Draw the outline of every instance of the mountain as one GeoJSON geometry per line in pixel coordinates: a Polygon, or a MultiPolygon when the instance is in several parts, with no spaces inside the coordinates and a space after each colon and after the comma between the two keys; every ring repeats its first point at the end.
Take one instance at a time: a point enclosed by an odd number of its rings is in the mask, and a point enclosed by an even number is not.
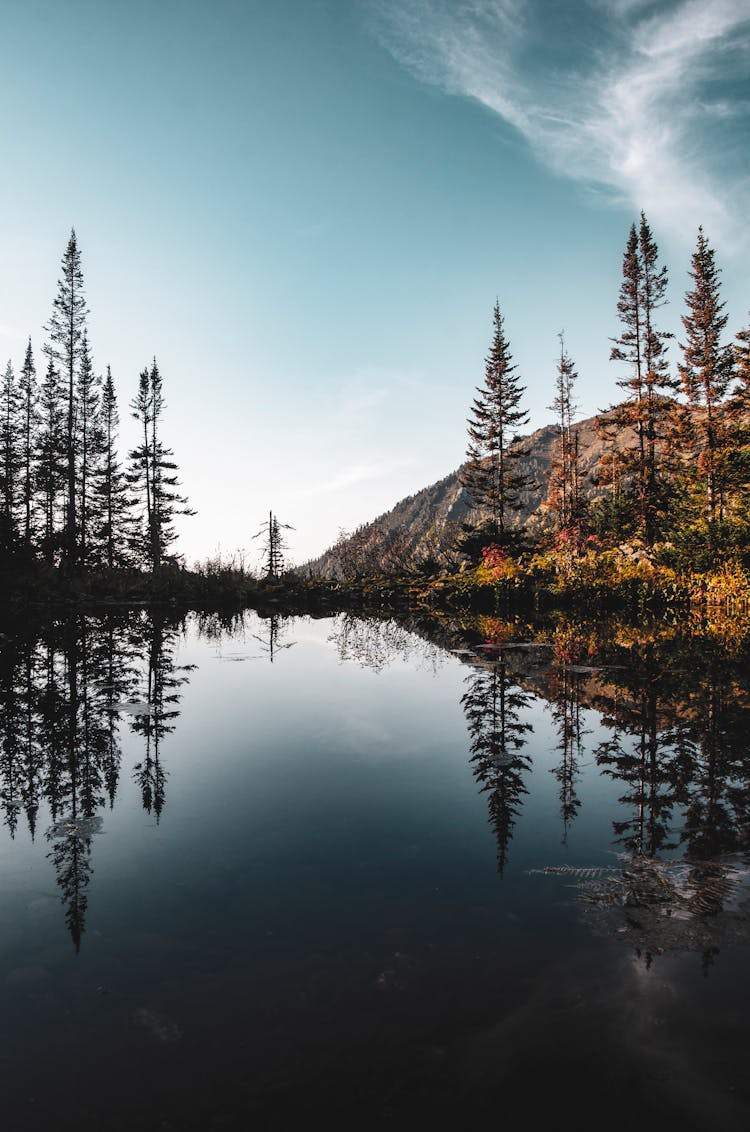
{"type": "MultiPolygon", "coordinates": [[[[432,556],[447,566],[458,565],[450,549],[464,521],[481,519],[481,512],[472,513],[467,495],[461,486],[458,469],[439,481],[402,500],[387,512],[342,538],[319,557],[305,564],[302,570],[327,577],[343,577],[374,572],[390,566],[415,564],[432,556]]],[[[521,494],[522,508],[511,516],[510,524],[515,527],[526,526],[532,533],[539,533],[551,525],[551,518],[543,505],[559,431],[556,425],[547,425],[528,436],[517,439],[513,444],[528,452],[519,458],[516,469],[531,480],[533,486],[521,494]]],[[[607,489],[596,482],[596,470],[604,446],[596,425],[609,416],[609,412],[576,423],[584,490],[590,499],[602,496],[607,489]]],[[[623,436],[622,443],[630,443],[629,438],[623,436]]]]}

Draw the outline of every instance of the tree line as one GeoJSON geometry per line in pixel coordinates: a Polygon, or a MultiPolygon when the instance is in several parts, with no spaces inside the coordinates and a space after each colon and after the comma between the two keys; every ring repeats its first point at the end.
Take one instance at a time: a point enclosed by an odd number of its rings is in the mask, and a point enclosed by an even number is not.
{"type": "MultiPolygon", "coordinates": [[[[584,489],[576,424],[575,366],[561,334],[552,409],[558,436],[544,503],[558,537],[575,551],[594,533],[616,541],[636,537],[649,549],[668,542],[714,556],[718,551],[750,548],[750,328],[740,330],[733,344],[724,338],[728,322],[714,251],[700,227],[689,273],[693,284],[686,294],[680,359],[673,373],[667,355],[672,335],[660,327],[658,313],[666,301],[668,275],[644,212],[638,225],[632,224],[623,257],[622,278],[617,304],[620,332],[612,341],[610,358],[626,370],[617,383],[624,399],[597,419],[602,448],[596,475],[601,497],[593,504],[584,489]]],[[[481,519],[469,529],[465,545],[491,541],[507,547],[514,539],[513,514],[522,508],[522,492],[531,485],[518,462],[529,452],[516,438],[529,419],[523,404],[524,389],[512,356],[498,302],[493,310],[493,335],[485,363],[485,379],[470,408],[466,462],[461,471],[462,484],[481,519]]]]}
{"type": "Polygon", "coordinates": [[[175,517],[194,514],[179,489],[178,472],[173,453],[162,438],[165,404],[162,377],[155,359],[142,370],[130,410],[139,427],[139,440],[123,462],[118,453],[119,409],[110,365],[103,376],[95,371],[87,325],[88,312],[79,244],[73,229],[65,250],[42,351],[47,365],[39,375],[30,338],[18,374],[9,359],[0,386],[0,563],[18,568],[38,561],[70,573],[80,570],[137,568],[155,571],[174,559],[175,517]]]}

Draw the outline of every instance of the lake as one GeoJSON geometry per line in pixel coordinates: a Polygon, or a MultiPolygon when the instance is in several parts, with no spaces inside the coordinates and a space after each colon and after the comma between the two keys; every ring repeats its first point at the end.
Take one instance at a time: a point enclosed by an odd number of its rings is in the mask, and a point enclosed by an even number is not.
{"type": "Polygon", "coordinates": [[[0,1028],[0,1076],[4,1130],[298,1129],[309,1124],[360,1129],[476,1127],[480,1122],[511,1130],[571,1119],[577,1128],[745,1129],[750,1121],[750,875],[750,684],[744,651],[720,633],[557,619],[542,627],[490,618],[426,623],[370,619],[188,616],[134,610],[71,618],[3,636],[0,664],[0,1028]]]}

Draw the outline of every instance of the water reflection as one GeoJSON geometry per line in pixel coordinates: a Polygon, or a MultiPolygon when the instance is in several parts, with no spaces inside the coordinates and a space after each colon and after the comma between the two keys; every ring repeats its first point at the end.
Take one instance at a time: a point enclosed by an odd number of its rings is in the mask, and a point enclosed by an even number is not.
{"type": "Polygon", "coordinates": [[[506,659],[502,655],[497,659],[484,661],[476,666],[466,679],[467,689],[461,700],[470,738],[470,757],[473,771],[482,791],[488,794],[489,819],[496,837],[498,871],[502,876],[506,864],[509,844],[527,791],[525,779],[532,766],[531,756],[523,750],[533,724],[520,720],[521,712],[528,708],[531,697],[512,679],[506,659]]]}
{"type": "Polygon", "coordinates": [[[188,680],[188,668],[177,666],[174,653],[180,628],[158,611],[93,618],[81,615],[45,627],[37,641],[18,636],[7,643],[0,656],[0,805],[5,825],[15,838],[22,813],[32,839],[36,836],[40,807],[45,806],[50,818],[45,834],[65,913],[65,921],[77,952],[85,929],[94,837],[102,829],[102,811],[113,806],[119,783],[122,757],[120,729],[123,722],[142,739],[143,756],[134,769],[145,809],[159,817],[165,803],[166,773],[161,756],[162,738],[174,730],[179,713],[180,687],[188,680]]]}
{"type": "Polygon", "coordinates": [[[552,771],[559,785],[560,814],[562,822],[562,844],[567,846],[569,827],[577,815],[581,805],[578,790],[583,754],[583,738],[591,731],[583,726],[582,717],[583,698],[582,693],[582,673],[571,671],[570,666],[562,665],[552,678],[550,687],[552,715],[557,734],[557,750],[559,761],[552,771]]]}
{"type": "Polygon", "coordinates": [[[489,820],[496,837],[498,871],[502,877],[508,865],[510,846],[532,784],[533,763],[529,749],[534,727],[533,700],[546,702],[556,733],[555,764],[549,768],[557,780],[563,846],[567,846],[571,826],[582,810],[581,781],[586,760],[619,789],[611,830],[618,864],[552,865],[531,871],[561,878],[574,888],[590,922],[628,943],[648,967],[658,953],[697,951],[707,972],[725,941],[750,938],[750,845],[750,693],[746,655],[735,639],[731,650],[714,623],[709,634],[681,633],[671,625],[638,630],[615,622],[592,624],[562,618],[541,627],[484,617],[462,621],[428,623],[341,619],[334,634],[341,656],[380,670],[399,656],[411,656],[433,644],[457,657],[469,669],[461,702],[469,737],[468,758],[481,791],[488,795],[489,820]]]}
{"type": "Polygon", "coordinates": [[[291,618],[284,618],[276,613],[272,613],[261,622],[264,631],[263,635],[253,634],[255,640],[259,642],[265,655],[271,664],[279,651],[292,648],[297,642],[285,639],[293,623],[291,618]]]}
{"type": "Polygon", "coordinates": [[[436,670],[446,658],[445,653],[439,642],[418,634],[414,624],[390,618],[383,619],[346,614],[336,617],[329,639],[334,645],[341,661],[352,661],[375,671],[382,671],[397,660],[411,662],[419,666],[436,670]]]}
{"type": "MultiPolygon", "coordinates": [[[[435,672],[458,659],[466,671],[456,697],[467,728],[466,761],[486,802],[501,878],[510,871],[512,843],[526,820],[531,796],[544,791],[544,775],[554,775],[563,848],[578,851],[578,863],[552,862],[533,871],[572,885],[590,923],[630,944],[648,966],[662,952],[697,951],[707,971],[726,940],[748,939],[748,840],[750,829],[750,693],[745,652],[714,637],[682,635],[672,627],[632,628],[613,622],[595,625],[564,618],[541,626],[490,619],[419,622],[341,615],[326,629],[340,659],[379,672],[398,661],[435,672]],[[606,811],[612,835],[590,862],[582,861],[577,832],[596,782],[598,808],[605,783],[614,789],[606,811]],[[540,742],[540,718],[551,724],[551,741],[540,742]]],[[[156,609],[74,617],[45,626],[36,639],[19,635],[6,641],[0,656],[0,814],[12,839],[25,827],[33,840],[42,831],[64,909],[65,923],[77,951],[84,935],[97,835],[121,788],[124,736],[139,749],[130,764],[143,809],[158,822],[168,800],[164,742],[176,729],[191,668],[177,662],[184,624],[156,609]]],[[[261,658],[271,664],[293,645],[294,622],[274,612],[268,616],[211,614],[193,619],[198,634],[218,645],[254,642],[250,653],[232,653],[227,659],[261,658]]]]}

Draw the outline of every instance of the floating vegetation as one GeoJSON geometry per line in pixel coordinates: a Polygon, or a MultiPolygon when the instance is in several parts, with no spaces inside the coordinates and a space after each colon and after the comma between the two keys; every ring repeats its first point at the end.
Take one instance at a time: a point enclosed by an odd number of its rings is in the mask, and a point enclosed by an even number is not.
{"type": "Polygon", "coordinates": [[[621,867],[552,865],[530,870],[529,874],[558,876],[574,882],[578,901],[585,906],[587,919],[597,928],[631,944],[649,965],[653,956],[669,952],[700,952],[704,957],[713,955],[727,942],[750,942],[750,868],[747,861],[736,857],[705,860],[684,859],[664,861],[645,856],[623,858],[621,867]]]}
{"type": "Polygon", "coordinates": [[[598,878],[608,873],[616,872],[616,868],[601,866],[589,866],[579,867],[564,864],[553,866],[546,866],[540,869],[526,870],[530,874],[562,876],[578,880],[589,880],[598,878]]]}

